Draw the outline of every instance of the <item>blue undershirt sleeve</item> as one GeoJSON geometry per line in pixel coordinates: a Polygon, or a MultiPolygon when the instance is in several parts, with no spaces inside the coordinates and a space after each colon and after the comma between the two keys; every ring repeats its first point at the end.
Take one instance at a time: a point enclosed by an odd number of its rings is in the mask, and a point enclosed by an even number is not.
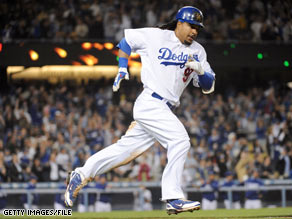
{"type": "Polygon", "coordinates": [[[128,59],[123,57],[119,57],[119,65],[117,66],[121,67],[126,68],[128,67],[128,59]]]}
{"type": "Polygon", "coordinates": [[[214,77],[211,73],[207,72],[206,71],[204,75],[198,75],[199,80],[199,84],[202,89],[205,90],[210,90],[212,87],[213,82],[215,78],[214,77]]]}
{"type": "Polygon", "coordinates": [[[125,38],[124,38],[117,44],[118,45],[116,46],[128,55],[130,56],[131,52],[131,48],[127,42],[125,38]]]}

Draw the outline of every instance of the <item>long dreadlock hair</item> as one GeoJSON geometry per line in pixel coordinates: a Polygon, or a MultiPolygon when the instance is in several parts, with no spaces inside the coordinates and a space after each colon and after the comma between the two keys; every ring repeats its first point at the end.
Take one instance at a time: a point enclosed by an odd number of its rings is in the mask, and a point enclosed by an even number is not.
{"type": "Polygon", "coordinates": [[[170,21],[169,23],[164,24],[160,26],[157,27],[164,30],[173,30],[174,31],[177,25],[178,20],[172,20],[174,21],[170,21]]]}

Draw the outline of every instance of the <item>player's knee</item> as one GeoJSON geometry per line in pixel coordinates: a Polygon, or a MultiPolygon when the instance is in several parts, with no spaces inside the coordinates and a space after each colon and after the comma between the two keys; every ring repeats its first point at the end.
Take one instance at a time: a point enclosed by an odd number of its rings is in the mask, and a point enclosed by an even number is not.
{"type": "Polygon", "coordinates": [[[185,149],[188,150],[189,150],[191,146],[189,138],[188,140],[185,140],[184,144],[185,142],[185,149]]]}
{"type": "Polygon", "coordinates": [[[190,141],[190,139],[188,138],[182,138],[184,139],[179,139],[175,140],[175,147],[178,147],[179,145],[180,149],[181,150],[189,150],[191,146],[190,141]]]}

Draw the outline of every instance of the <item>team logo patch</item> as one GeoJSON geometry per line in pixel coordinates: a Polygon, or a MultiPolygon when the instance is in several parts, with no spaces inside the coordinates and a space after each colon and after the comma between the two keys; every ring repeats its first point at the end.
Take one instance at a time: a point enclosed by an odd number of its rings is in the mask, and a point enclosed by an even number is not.
{"type": "Polygon", "coordinates": [[[193,16],[194,16],[195,20],[198,22],[202,22],[203,18],[201,14],[197,12],[195,12],[193,16]]]}
{"type": "MultiPolygon", "coordinates": [[[[191,57],[187,54],[185,54],[182,52],[179,54],[174,53],[168,48],[160,48],[159,51],[160,55],[157,57],[160,61],[161,60],[163,61],[159,63],[166,66],[173,65],[175,65],[181,67],[179,68],[184,68],[185,64],[188,60],[191,57]]],[[[194,54],[191,58],[192,59],[199,61],[198,58],[198,56],[194,54]]]]}

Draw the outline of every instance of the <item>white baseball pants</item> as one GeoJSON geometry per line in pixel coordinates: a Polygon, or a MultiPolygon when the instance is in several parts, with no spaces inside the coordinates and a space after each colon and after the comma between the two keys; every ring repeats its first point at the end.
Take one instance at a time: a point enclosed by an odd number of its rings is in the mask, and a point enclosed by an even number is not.
{"type": "Polygon", "coordinates": [[[95,204],[95,212],[108,212],[112,211],[111,203],[107,202],[109,203],[102,202],[100,201],[96,201],[95,204]]]}
{"type": "Polygon", "coordinates": [[[247,199],[245,202],[245,209],[257,209],[262,208],[262,204],[261,200],[253,200],[247,199]]]}
{"type": "Polygon", "coordinates": [[[215,200],[211,201],[205,198],[203,198],[202,201],[202,210],[216,210],[217,208],[217,200],[215,200]]]}
{"type": "Polygon", "coordinates": [[[224,204],[226,209],[240,209],[241,207],[240,201],[232,202],[230,205],[230,202],[227,198],[225,201],[224,199],[224,204]]]}
{"type": "Polygon", "coordinates": [[[81,204],[78,204],[77,210],[79,213],[90,212],[94,212],[94,205],[90,205],[88,206],[88,210],[87,210],[85,205],[81,204]]]}
{"type": "Polygon", "coordinates": [[[164,147],[167,149],[167,164],[163,172],[161,185],[162,187],[162,200],[185,198],[181,186],[183,169],[184,165],[190,145],[190,139],[183,125],[177,117],[173,113],[167,105],[165,101],[157,99],[151,96],[152,92],[148,89],[144,89],[144,90],[137,99],[134,105],[134,117],[135,121],[131,123],[127,132],[122,138],[115,143],[92,155],[81,168],[76,168],[76,171],[82,174],[87,178],[94,177],[116,167],[126,164],[140,155],[150,147],[153,145],[156,140],[164,147]]]}
{"type": "Polygon", "coordinates": [[[65,209],[67,208],[63,205],[57,202],[54,202],[54,209],[58,209],[57,210],[61,209],[65,209]]]}

